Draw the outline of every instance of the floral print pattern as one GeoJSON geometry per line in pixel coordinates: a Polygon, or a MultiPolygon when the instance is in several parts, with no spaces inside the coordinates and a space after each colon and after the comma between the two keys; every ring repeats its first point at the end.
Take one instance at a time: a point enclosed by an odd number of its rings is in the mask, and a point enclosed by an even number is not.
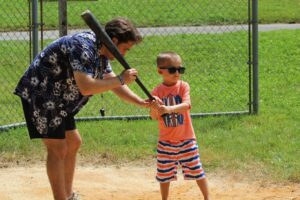
{"type": "Polygon", "coordinates": [[[49,128],[55,129],[57,127],[61,125],[63,118],[69,115],[74,115],[86,104],[89,99],[89,97],[81,95],[74,78],[73,71],[79,71],[85,73],[95,78],[101,78],[103,74],[112,72],[112,69],[106,57],[99,56],[95,36],[93,32],[83,32],[76,34],[62,37],[53,42],[42,51],[34,60],[20,80],[16,88],[14,93],[27,101],[32,106],[31,110],[33,110],[32,116],[32,120],[37,129],[40,134],[47,134],[49,128]]]}

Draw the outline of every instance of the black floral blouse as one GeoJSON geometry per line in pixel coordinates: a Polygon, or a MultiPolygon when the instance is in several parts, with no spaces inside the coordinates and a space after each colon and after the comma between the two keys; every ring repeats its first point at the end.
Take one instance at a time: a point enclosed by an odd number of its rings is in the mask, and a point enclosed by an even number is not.
{"type": "Polygon", "coordinates": [[[76,84],[73,73],[75,71],[79,71],[87,74],[95,78],[102,78],[103,74],[112,72],[112,69],[107,58],[98,55],[98,50],[94,33],[90,32],[84,32],[76,34],[62,37],[52,43],[48,46],[36,57],[20,80],[16,88],[14,93],[29,103],[33,112],[32,116],[32,120],[40,134],[44,134],[47,133],[48,127],[54,128],[60,125],[63,118],[69,115],[75,115],[87,102],[90,96],[83,96],[80,92],[76,84]]]}

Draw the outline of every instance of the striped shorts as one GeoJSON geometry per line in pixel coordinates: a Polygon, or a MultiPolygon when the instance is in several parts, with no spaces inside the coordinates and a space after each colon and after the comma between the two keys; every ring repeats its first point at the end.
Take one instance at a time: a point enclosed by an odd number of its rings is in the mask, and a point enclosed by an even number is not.
{"type": "Polygon", "coordinates": [[[177,169],[179,165],[181,166],[183,175],[185,180],[198,180],[204,178],[205,174],[201,164],[200,157],[196,140],[186,140],[177,142],[163,141],[159,141],[157,147],[157,173],[156,178],[160,183],[167,182],[177,180],[177,169]]]}

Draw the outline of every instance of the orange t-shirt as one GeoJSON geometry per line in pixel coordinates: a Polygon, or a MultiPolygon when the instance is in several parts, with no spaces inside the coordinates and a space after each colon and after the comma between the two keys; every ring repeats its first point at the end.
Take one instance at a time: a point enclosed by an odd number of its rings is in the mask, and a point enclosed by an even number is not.
{"type": "MultiPolygon", "coordinates": [[[[190,115],[190,110],[186,110],[188,111],[177,113],[173,113],[164,115],[164,117],[158,117],[159,136],[159,140],[164,141],[177,141],[191,139],[195,139],[195,136],[190,115]]],[[[182,103],[187,103],[191,106],[190,99],[190,89],[189,84],[181,80],[173,86],[166,86],[162,84],[158,85],[152,92],[152,95],[159,97],[163,101],[164,105],[168,106],[175,105],[182,103]]]]}

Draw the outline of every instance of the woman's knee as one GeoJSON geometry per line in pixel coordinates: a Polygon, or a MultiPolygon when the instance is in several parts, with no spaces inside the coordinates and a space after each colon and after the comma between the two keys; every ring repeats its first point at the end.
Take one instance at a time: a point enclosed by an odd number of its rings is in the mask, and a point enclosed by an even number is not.
{"type": "Polygon", "coordinates": [[[80,135],[78,130],[76,129],[77,130],[67,131],[66,134],[66,139],[68,146],[68,150],[71,151],[77,151],[80,147],[82,143],[82,139],[80,135]]]}
{"type": "Polygon", "coordinates": [[[65,159],[66,156],[68,152],[68,147],[65,139],[43,139],[43,141],[45,145],[47,150],[48,156],[53,157],[51,158],[61,160],[65,159]]]}

